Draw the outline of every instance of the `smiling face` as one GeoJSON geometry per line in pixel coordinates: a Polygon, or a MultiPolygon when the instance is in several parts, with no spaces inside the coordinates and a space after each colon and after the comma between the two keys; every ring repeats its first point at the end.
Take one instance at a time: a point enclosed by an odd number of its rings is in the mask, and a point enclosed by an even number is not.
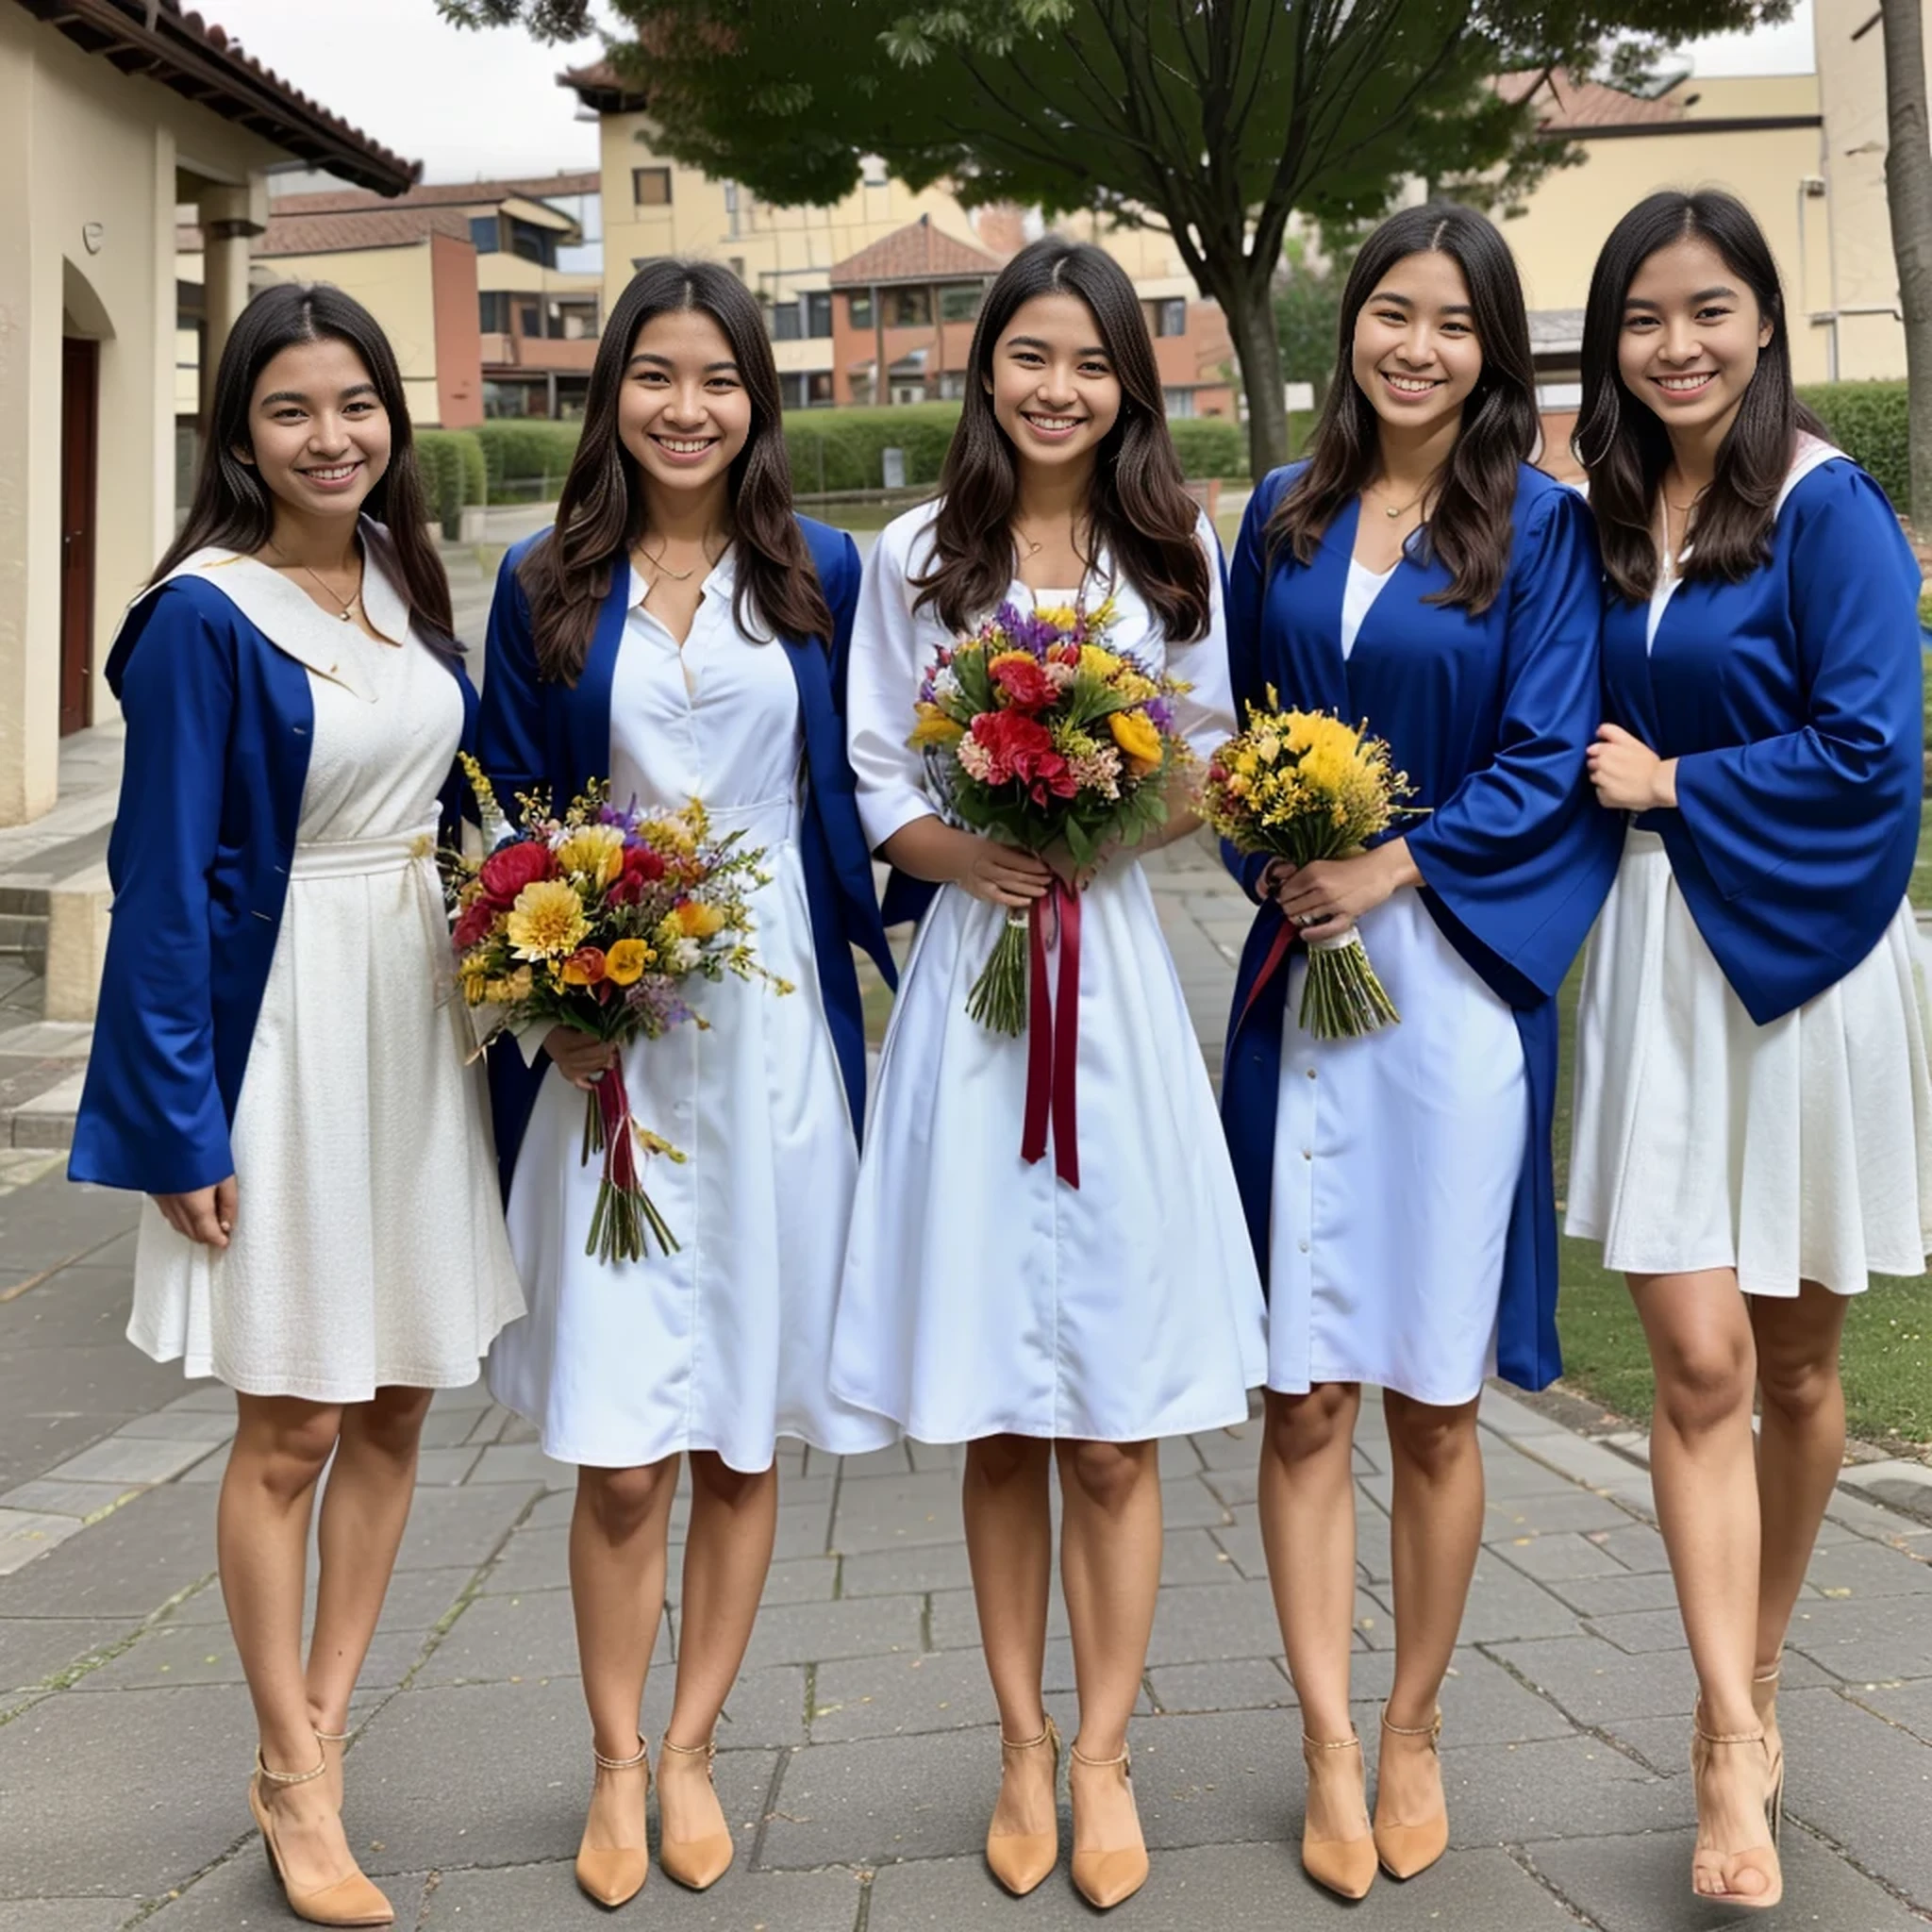
{"type": "Polygon", "coordinates": [[[754,410],[730,342],[718,322],[704,309],[661,311],[643,325],[636,337],[619,397],[618,430],[625,448],[639,464],[648,487],[679,492],[704,491],[720,486],[750,438],[754,410]]]}
{"type": "Polygon", "coordinates": [[[253,464],[276,503],[308,517],[354,517],[389,467],[392,426],[369,371],[353,346],[336,337],[290,344],[266,362],[255,383],[248,416],[251,448],[236,452],[253,464]]]}
{"type": "Polygon", "coordinates": [[[1648,256],[1638,270],[1625,297],[1617,347],[1619,374],[1629,392],[1657,414],[1672,437],[1722,438],[1736,415],[1774,329],[1749,287],[1707,241],[1689,236],[1648,256]]]}
{"type": "Polygon", "coordinates": [[[1093,314],[1082,299],[1067,292],[1035,296],[1018,308],[993,345],[988,389],[993,412],[1023,463],[1054,466],[1091,463],[1099,446],[1119,419],[1123,404],[1122,386],[1093,314]]]}
{"type": "Polygon", "coordinates": [[[1482,375],[1483,353],[1474,330],[1470,292],[1461,269],[1450,255],[1431,249],[1401,258],[1383,276],[1357,314],[1351,354],[1352,376],[1385,426],[1420,439],[1459,419],[1461,408],[1482,375]]]}

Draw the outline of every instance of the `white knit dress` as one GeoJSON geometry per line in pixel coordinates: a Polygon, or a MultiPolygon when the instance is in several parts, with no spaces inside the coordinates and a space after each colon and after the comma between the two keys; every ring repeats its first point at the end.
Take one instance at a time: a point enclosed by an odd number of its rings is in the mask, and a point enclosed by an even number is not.
{"type": "Polygon", "coordinates": [[[370,552],[363,606],[387,644],[326,615],[296,586],[252,558],[205,551],[188,562],[273,641],[300,625],[334,675],[308,672],[314,706],[312,749],[285,908],[231,1133],[239,1205],[230,1247],[221,1253],[178,1235],[150,1199],[142,1209],[129,1339],[149,1355],[248,1393],[355,1404],[384,1387],[448,1388],[473,1383],[494,1335],[524,1307],[500,1214],[481,1064],[466,1065],[467,1024],[450,999],[450,950],[434,864],[439,799],[462,734],[461,693],[449,672],[408,628],[407,607],[370,552]]]}

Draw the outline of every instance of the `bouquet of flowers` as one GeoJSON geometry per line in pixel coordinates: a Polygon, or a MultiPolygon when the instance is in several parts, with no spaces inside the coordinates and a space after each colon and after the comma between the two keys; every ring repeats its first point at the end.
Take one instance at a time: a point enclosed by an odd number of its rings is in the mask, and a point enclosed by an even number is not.
{"type": "MultiPolygon", "coordinates": [[[[1320,860],[1352,856],[1401,816],[1413,815],[1398,802],[1413,793],[1406,774],[1392,769],[1388,743],[1326,713],[1279,709],[1276,692],[1268,689],[1268,710],[1249,704],[1247,728],[1219,748],[1209,764],[1202,809],[1213,829],[1242,853],[1265,853],[1299,867],[1320,860]]],[[[1299,1017],[1303,1028],[1324,1039],[1356,1038],[1400,1019],[1370,962],[1358,934],[1353,928],[1340,938],[1311,941],[1299,1017]]],[[[1285,921],[1249,994],[1249,1004],[1277,970],[1297,934],[1285,921]]]]}
{"type": "MultiPolygon", "coordinates": [[[[1043,607],[1027,615],[1008,603],[971,635],[940,651],[921,683],[910,746],[924,751],[936,788],[962,825],[1036,854],[1062,846],[1075,867],[1091,865],[1110,844],[1134,844],[1167,817],[1166,783],[1191,755],[1174,728],[1173,701],[1190,687],[1148,671],[1104,641],[1116,612],[1110,598],[1091,612],[1071,607],[1043,607]]],[[[1027,918],[1011,913],[969,998],[969,1013],[992,1029],[1018,1036],[1027,1024],[1027,918]]]]}
{"type": "MultiPolygon", "coordinates": [[[[452,855],[444,876],[453,922],[457,985],[485,1045],[505,1030],[561,1025],[621,1047],[639,1038],[657,1039],[679,1024],[708,1024],[680,997],[688,977],[761,979],[780,994],[793,990],[757,963],[749,940],[753,925],[745,893],[765,881],[761,851],[741,848],[740,831],[715,836],[696,798],[679,811],[649,813],[613,808],[600,784],[576,798],[559,816],[542,794],[522,798],[519,828],[481,858],[452,855]]],[[[588,1093],[582,1160],[601,1152],[605,1165],[585,1252],[607,1261],[641,1259],[652,1237],[666,1255],[679,1246],[640,1179],[633,1142],[681,1162],[685,1155],[633,1119],[619,1057],[588,1093]]],[[[467,756],[464,767],[481,808],[486,841],[507,823],[488,780],[467,756]]]]}

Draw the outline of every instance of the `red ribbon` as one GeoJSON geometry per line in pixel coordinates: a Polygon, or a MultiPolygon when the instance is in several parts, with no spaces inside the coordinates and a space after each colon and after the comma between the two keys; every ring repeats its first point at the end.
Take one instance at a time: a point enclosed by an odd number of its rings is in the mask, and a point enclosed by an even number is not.
{"type": "Polygon", "coordinates": [[[1076,1191],[1079,1186],[1076,1120],[1076,1080],[1078,1030],[1080,894],[1056,875],[1049,895],[1033,903],[1029,920],[1030,977],[1028,1062],[1022,1155],[1031,1164],[1045,1156],[1051,1124],[1058,1178],[1076,1191]],[[1060,941],[1058,997],[1050,996],[1045,916],[1050,908],[1057,918],[1060,941]]]}
{"type": "Polygon", "coordinates": [[[1236,1023],[1237,1031],[1245,1021],[1256,1001],[1288,956],[1299,935],[1299,928],[1284,914],[1281,925],[1275,936],[1254,981],[1236,1023]]]}
{"type": "Polygon", "coordinates": [[[625,1082],[621,1056],[613,1058],[593,1089],[605,1140],[604,1179],[621,1193],[629,1194],[639,1191],[631,1109],[625,1082]]]}

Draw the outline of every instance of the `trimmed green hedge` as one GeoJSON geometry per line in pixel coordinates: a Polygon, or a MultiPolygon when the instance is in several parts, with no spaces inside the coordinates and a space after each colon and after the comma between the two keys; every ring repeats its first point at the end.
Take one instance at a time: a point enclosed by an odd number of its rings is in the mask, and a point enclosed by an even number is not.
{"type": "Polygon", "coordinates": [[[1248,438],[1241,425],[1229,418],[1200,417],[1170,419],[1169,426],[1186,476],[1191,481],[1208,478],[1246,478],[1249,468],[1248,438]]]}
{"type": "Polygon", "coordinates": [[[802,495],[882,489],[884,449],[900,447],[906,454],[906,482],[916,485],[936,483],[961,410],[957,401],[915,405],[799,409],[787,412],[784,425],[794,490],[802,495]]]}
{"type": "Polygon", "coordinates": [[[577,444],[581,425],[574,421],[560,422],[542,419],[498,419],[486,422],[472,433],[479,440],[487,466],[490,502],[512,500],[549,501],[557,497],[577,444]]]}
{"type": "Polygon", "coordinates": [[[1843,381],[1799,388],[1798,396],[1823,420],[1834,441],[1869,471],[1902,515],[1909,507],[1909,468],[1907,386],[1904,381],[1843,381]]]}
{"type": "Polygon", "coordinates": [[[414,439],[431,515],[441,524],[445,536],[454,539],[459,534],[461,508],[488,501],[486,458],[477,431],[427,429],[415,432],[414,439]]]}

